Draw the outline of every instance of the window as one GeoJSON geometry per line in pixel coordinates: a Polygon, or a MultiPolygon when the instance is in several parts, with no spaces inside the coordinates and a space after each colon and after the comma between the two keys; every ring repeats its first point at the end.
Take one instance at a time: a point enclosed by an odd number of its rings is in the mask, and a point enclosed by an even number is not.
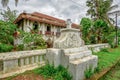
{"type": "Polygon", "coordinates": [[[34,22],[33,26],[33,30],[38,30],[38,23],[36,22],[34,22]]]}
{"type": "Polygon", "coordinates": [[[51,31],[51,27],[48,25],[47,27],[47,31],[51,31]]]}
{"type": "Polygon", "coordinates": [[[57,32],[60,32],[60,27],[57,27],[57,32]]]}

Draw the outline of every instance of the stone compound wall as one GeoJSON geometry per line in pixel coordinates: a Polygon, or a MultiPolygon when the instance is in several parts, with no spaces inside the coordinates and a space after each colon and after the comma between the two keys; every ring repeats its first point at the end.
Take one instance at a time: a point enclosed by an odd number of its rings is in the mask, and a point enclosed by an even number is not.
{"type": "MultiPolygon", "coordinates": [[[[95,44],[93,45],[88,45],[85,46],[82,48],[77,49],[77,48],[59,50],[61,49],[50,49],[38,50],[26,51],[12,52],[4,53],[0,53],[0,78],[2,78],[14,75],[15,74],[21,73],[27,70],[31,70],[38,67],[45,65],[46,53],[50,52],[49,53],[51,54],[47,55],[47,59],[48,57],[50,61],[49,61],[50,63],[56,65],[54,66],[58,66],[61,63],[66,66],[66,68],[68,64],[65,64],[69,62],[68,58],[72,60],[73,59],[78,57],[82,57],[82,55],[76,55],[74,58],[72,53],[70,56],[70,54],[66,54],[70,52],[73,53],[73,52],[79,50],[77,51],[82,50],[86,48],[86,46],[88,46],[88,48],[94,50],[94,51],[98,51],[102,48],[106,48],[111,47],[107,44],[95,44]],[[65,62],[63,58],[62,61],[62,63],[60,60],[61,57],[64,58],[64,57],[66,58],[65,60],[65,62]],[[62,53],[66,53],[64,56],[64,54],[59,54],[62,53]],[[65,56],[66,55],[68,56],[65,57],[65,56]],[[54,55],[55,54],[57,55],[54,55]]],[[[74,66],[71,65],[70,67],[72,68],[73,67],[72,71],[73,69],[74,71],[74,66]]],[[[87,55],[86,53],[84,56],[90,55],[89,54],[89,50],[87,55]]],[[[73,63],[72,61],[70,64],[73,63]]],[[[75,62],[74,64],[76,64],[75,62]]]]}
{"type": "Polygon", "coordinates": [[[90,45],[86,45],[88,48],[94,52],[99,52],[101,50],[99,49],[106,48],[110,48],[110,45],[107,43],[103,43],[105,44],[96,44],[90,45]]]}
{"type": "Polygon", "coordinates": [[[30,70],[44,65],[45,63],[45,59],[46,51],[45,49],[43,50],[38,50],[26,51],[12,52],[4,53],[0,53],[0,78],[2,78],[14,75],[15,74],[21,73],[27,70],[30,70]]]}

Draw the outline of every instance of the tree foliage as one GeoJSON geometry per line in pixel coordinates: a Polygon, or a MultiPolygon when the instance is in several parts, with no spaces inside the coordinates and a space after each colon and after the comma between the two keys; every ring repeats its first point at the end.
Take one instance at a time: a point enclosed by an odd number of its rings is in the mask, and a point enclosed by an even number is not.
{"type": "Polygon", "coordinates": [[[3,18],[3,20],[8,22],[12,22],[16,19],[17,15],[16,16],[17,10],[12,10],[8,7],[7,6],[7,10],[1,10],[0,14],[3,18]]]}
{"type": "Polygon", "coordinates": [[[8,22],[0,21],[0,52],[4,52],[11,51],[13,48],[14,39],[13,34],[16,28],[16,26],[12,23],[8,22]]]}
{"type": "Polygon", "coordinates": [[[88,42],[85,44],[89,44],[90,32],[91,34],[92,21],[88,18],[82,18],[81,22],[80,22],[82,33],[83,39],[86,41],[84,42],[88,42]]]}
{"type": "Polygon", "coordinates": [[[40,34],[33,33],[27,32],[26,32],[19,30],[20,34],[18,38],[20,38],[21,39],[23,43],[20,44],[23,44],[24,49],[30,50],[31,49],[42,49],[46,48],[46,42],[45,41],[40,34]]]}
{"type": "Polygon", "coordinates": [[[98,19],[94,21],[95,20],[91,20],[88,18],[82,18],[81,22],[80,22],[82,33],[82,37],[86,44],[102,43],[108,43],[106,42],[110,43],[114,43],[112,42],[114,39],[115,35],[112,35],[114,31],[115,30],[111,27],[109,27],[109,26],[104,20],[100,19],[98,19]]]}
{"type": "Polygon", "coordinates": [[[9,44],[13,44],[13,37],[14,39],[13,34],[16,29],[16,25],[12,24],[14,23],[8,22],[0,21],[0,42],[2,43],[9,44]]]}
{"type": "Polygon", "coordinates": [[[113,1],[114,0],[87,0],[86,4],[89,8],[87,12],[87,15],[90,15],[92,19],[96,20],[97,19],[101,19],[108,23],[109,25],[113,27],[113,25],[110,21],[108,14],[108,12],[117,7],[119,6],[117,5],[112,5],[113,1]]]}
{"type": "MultiPolygon", "coordinates": [[[[109,10],[110,11],[118,7],[118,5],[113,5],[113,0],[87,0],[86,4],[88,7],[87,15],[90,15],[93,21],[93,24],[88,34],[90,34],[90,39],[89,37],[90,41],[88,42],[95,43],[103,43],[108,42],[112,47],[114,44],[115,34],[114,30],[115,31],[114,25],[110,22],[113,22],[109,20],[113,20],[108,17],[109,10]]],[[[85,36],[84,38],[86,38],[85,36]]]]}
{"type": "Polygon", "coordinates": [[[106,22],[100,19],[98,20],[96,20],[93,25],[94,29],[93,27],[94,30],[93,31],[95,34],[97,43],[100,43],[107,42],[107,38],[105,37],[109,36],[105,34],[109,34],[109,28],[110,28],[106,22]]]}

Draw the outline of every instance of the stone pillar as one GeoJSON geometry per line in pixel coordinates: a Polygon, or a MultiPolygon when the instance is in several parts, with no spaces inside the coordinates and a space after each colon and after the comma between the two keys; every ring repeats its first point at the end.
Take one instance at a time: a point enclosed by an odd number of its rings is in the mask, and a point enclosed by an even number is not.
{"type": "Polygon", "coordinates": [[[40,62],[39,61],[39,56],[36,56],[36,63],[40,62]]]}
{"type": "Polygon", "coordinates": [[[24,18],[23,23],[23,29],[26,33],[26,27],[25,29],[26,24],[26,20],[24,18]]]}
{"type": "Polygon", "coordinates": [[[67,19],[66,23],[67,27],[67,28],[71,28],[72,23],[71,20],[72,19],[67,19]]]}
{"type": "Polygon", "coordinates": [[[20,60],[20,66],[24,66],[24,59],[22,57],[20,60]]]}
{"type": "Polygon", "coordinates": [[[28,65],[29,63],[29,58],[27,58],[29,57],[25,58],[25,65],[28,65]]]}
{"type": "Polygon", "coordinates": [[[44,23],[42,26],[42,33],[45,34],[46,27],[44,23]]]}
{"type": "Polygon", "coordinates": [[[56,29],[55,28],[57,27],[53,26],[54,28],[53,32],[54,30],[54,35],[56,35],[56,29]]]}

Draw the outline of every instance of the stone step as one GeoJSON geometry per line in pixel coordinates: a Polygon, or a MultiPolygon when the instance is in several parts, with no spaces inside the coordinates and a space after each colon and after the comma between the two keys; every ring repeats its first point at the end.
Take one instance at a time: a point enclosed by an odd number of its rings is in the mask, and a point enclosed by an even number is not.
{"type": "Polygon", "coordinates": [[[95,55],[91,55],[89,56],[85,56],[87,57],[76,59],[69,62],[76,65],[79,64],[83,62],[89,61],[91,59],[95,59],[95,61],[97,57],[95,55]]]}
{"type": "Polygon", "coordinates": [[[93,70],[96,66],[97,68],[97,61],[98,57],[94,55],[89,56],[85,57],[84,58],[71,61],[70,60],[69,66],[69,70],[70,72],[73,76],[73,80],[84,80],[85,77],[84,74],[86,70],[87,69],[92,68],[93,70]]]}
{"type": "Polygon", "coordinates": [[[63,50],[65,54],[69,54],[76,53],[88,50],[88,47],[87,46],[83,46],[78,48],[73,48],[63,49],[63,50]]]}
{"type": "Polygon", "coordinates": [[[86,57],[87,56],[89,56],[93,53],[89,50],[87,50],[85,51],[80,52],[76,53],[66,54],[64,55],[69,57],[67,58],[71,61],[72,60],[74,60],[86,57]]]}

